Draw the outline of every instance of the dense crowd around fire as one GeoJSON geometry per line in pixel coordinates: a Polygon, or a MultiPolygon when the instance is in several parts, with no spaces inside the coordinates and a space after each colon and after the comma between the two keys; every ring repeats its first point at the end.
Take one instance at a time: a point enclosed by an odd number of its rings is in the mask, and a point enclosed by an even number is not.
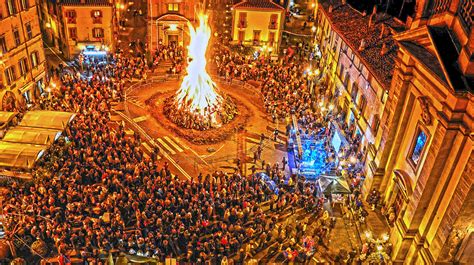
{"type": "MultiPolygon", "coordinates": [[[[266,186],[256,174],[245,176],[220,172],[203,175],[189,181],[171,174],[168,164],[152,156],[146,159],[139,147],[141,142],[140,135],[127,136],[123,126],[112,123],[110,119],[112,102],[122,101],[126,80],[143,77],[154,70],[163,61],[171,61],[174,69],[182,69],[182,51],[176,47],[164,47],[155,53],[150,69],[144,56],[128,57],[118,54],[101,59],[85,57],[77,70],[61,67],[52,71],[53,78],[61,82],[54,96],[45,98],[39,104],[44,109],[75,111],[77,115],[67,130],[65,137],[56,142],[40,162],[36,182],[26,184],[13,182],[3,208],[6,219],[7,236],[14,240],[20,239],[19,251],[38,253],[27,248],[35,241],[43,241],[46,255],[59,255],[62,261],[74,258],[79,258],[92,264],[100,264],[103,253],[115,251],[162,260],[168,257],[191,263],[212,260],[216,262],[230,258],[242,262],[264,248],[277,246],[274,250],[288,260],[295,260],[298,256],[309,258],[320,245],[324,249],[331,224],[322,207],[324,200],[313,185],[288,175],[277,165],[267,165],[264,170],[279,186],[278,195],[266,186]],[[308,211],[313,219],[310,226],[307,219],[294,227],[283,225],[279,217],[299,209],[308,211]],[[297,240],[294,244],[282,244],[289,235],[283,234],[284,229],[295,231],[297,240]]],[[[274,119],[285,121],[290,113],[295,113],[305,133],[320,132],[332,121],[338,119],[337,115],[327,117],[312,107],[319,96],[311,96],[301,59],[292,58],[285,62],[269,62],[262,59],[252,60],[221,50],[214,56],[218,73],[225,78],[260,82],[267,112],[274,119]]],[[[358,167],[350,170],[353,192],[351,201],[354,207],[363,211],[359,188],[362,175],[358,167]]],[[[363,151],[358,149],[358,139],[354,138],[350,148],[343,153],[347,157],[356,155],[359,160],[363,151]]],[[[344,128],[349,135],[354,128],[344,128]]],[[[337,258],[346,259],[351,255],[347,255],[337,258]]]]}

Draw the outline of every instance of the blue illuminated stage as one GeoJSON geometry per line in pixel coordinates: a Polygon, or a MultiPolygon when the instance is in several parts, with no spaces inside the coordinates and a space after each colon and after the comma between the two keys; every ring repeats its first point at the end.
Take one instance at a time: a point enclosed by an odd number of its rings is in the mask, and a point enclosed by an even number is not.
{"type": "Polygon", "coordinates": [[[308,180],[316,180],[319,176],[328,174],[334,171],[337,163],[337,157],[330,158],[328,152],[338,153],[341,147],[347,144],[347,142],[338,129],[337,126],[332,125],[332,133],[328,135],[324,133],[324,129],[320,132],[307,135],[298,129],[298,124],[294,120],[288,143],[288,159],[290,168],[292,173],[304,176],[308,180]]]}

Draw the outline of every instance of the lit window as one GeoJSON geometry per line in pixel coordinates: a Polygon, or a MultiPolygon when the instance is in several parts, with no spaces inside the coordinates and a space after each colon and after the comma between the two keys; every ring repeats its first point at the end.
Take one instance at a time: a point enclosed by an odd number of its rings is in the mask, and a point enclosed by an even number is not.
{"type": "Polygon", "coordinates": [[[65,12],[65,16],[67,19],[67,23],[71,24],[75,24],[76,22],[76,11],[74,10],[69,10],[65,12]]]}
{"type": "Polygon", "coordinates": [[[73,40],[76,40],[77,38],[77,29],[76,27],[72,27],[68,29],[69,33],[69,37],[73,40]]]}
{"type": "Polygon", "coordinates": [[[426,144],[428,139],[428,135],[427,134],[420,126],[417,130],[416,139],[415,137],[414,141],[411,153],[410,152],[409,158],[412,163],[415,167],[419,165],[418,164],[422,156],[426,144]]]}
{"type": "Polygon", "coordinates": [[[31,62],[31,64],[33,68],[38,66],[38,54],[37,52],[33,52],[30,56],[31,62]]]}
{"type": "Polygon", "coordinates": [[[29,4],[28,0],[21,0],[20,2],[22,10],[27,10],[29,8],[29,4]]]}
{"type": "Polygon", "coordinates": [[[278,14],[273,14],[270,16],[270,20],[269,27],[271,29],[277,29],[278,21],[278,14]]]}
{"type": "Polygon", "coordinates": [[[104,30],[101,28],[94,28],[92,34],[93,32],[93,37],[96,38],[103,38],[104,36],[104,30]]]}
{"type": "Polygon", "coordinates": [[[19,46],[21,43],[20,35],[18,29],[14,29],[13,33],[16,46],[19,46]]]}
{"type": "Polygon", "coordinates": [[[261,31],[259,30],[254,30],[253,32],[254,38],[253,36],[254,45],[259,45],[260,41],[260,39],[261,31]]]}
{"type": "Polygon", "coordinates": [[[20,75],[22,76],[26,75],[27,71],[28,71],[28,67],[27,60],[26,58],[21,58],[23,59],[20,59],[19,63],[20,75]]]}
{"type": "Polygon", "coordinates": [[[6,37],[2,36],[0,38],[0,50],[2,53],[6,53],[8,51],[5,38],[6,37]]]}
{"type": "Polygon", "coordinates": [[[243,30],[241,31],[239,31],[238,34],[238,40],[241,44],[245,39],[245,31],[243,30]]]}
{"type": "Polygon", "coordinates": [[[245,12],[240,12],[239,15],[239,27],[242,28],[246,28],[247,26],[247,13],[245,12]]]}
{"type": "Polygon", "coordinates": [[[167,5],[168,12],[178,12],[179,10],[179,4],[175,3],[171,3],[167,5]]]}
{"type": "Polygon", "coordinates": [[[94,25],[95,24],[99,24],[102,23],[102,12],[99,10],[95,10],[91,12],[91,16],[93,20],[94,25]]]}
{"type": "Polygon", "coordinates": [[[17,13],[17,9],[16,5],[15,0],[6,0],[6,4],[8,13],[10,16],[15,14],[17,13]]]}
{"type": "Polygon", "coordinates": [[[27,36],[28,40],[33,38],[32,27],[31,28],[31,23],[27,23],[25,24],[27,36]]]}
{"type": "Polygon", "coordinates": [[[12,66],[10,67],[5,69],[5,73],[7,84],[10,85],[16,80],[16,76],[14,67],[12,66]]]}

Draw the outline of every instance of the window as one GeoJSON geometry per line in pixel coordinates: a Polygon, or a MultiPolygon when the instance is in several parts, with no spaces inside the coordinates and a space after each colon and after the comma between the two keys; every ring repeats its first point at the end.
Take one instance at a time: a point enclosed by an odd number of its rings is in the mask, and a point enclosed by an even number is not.
{"type": "Polygon", "coordinates": [[[269,44],[273,46],[273,45],[275,41],[275,32],[269,32],[269,35],[268,40],[269,44]]]}
{"type": "Polygon", "coordinates": [[[16,46],[19,46],[21,43],[20,35],[18,29],[14,29],[13,32],[15,42],[16,46]]]}
{"type": "Polygon", "coordinates": [[[104,36],[104,30],[101,28],[94,28],[92,32],[94,38],[103,38],[104,36]]]}
{"type": "Polygon", "coordinates": [[[101,24],[102,22],[102,11],[98,10],[95,10],[91,11],[91,16],[93,20],[93,23],[96,24],[101,24]]]}
{"type": "Polygon", "coordinates": [[[6,4],[8,12],[8,13],[10,16],[13,15],[17,13],[17,9],[16,5],[15,0],[6,0],[6,4]]]}
{"type": "Polygon", "coordinates": [[[7,52],[8,51],[5,38],[4,36],[0,36],[0,50],[3,54],[7,52]]]}
{"type": "Polygon", "coordinates": [[[357,83],[355,81],[352,85],[351,97],[353,102],[355,103],[357,98],[359,88],[358,87],[357,83]]]}
{"type": "Polygon", "coordinates": [[[372,123],[371,127],[374,134],[374,135],[377,134],[380,124],[380,118],[378,114],[375,114],[373,117],[372,123]]]}
{"type": "Polygon", "coordinates": [[[5,69],[5,73],[7,84],[10,85],[16,80],[16,76],[14,67],[12,66],[5,69]]]}
{"type": "Polygon", "coordinates": [[[416,132],[414,140],[412,144],[411,153],[410,151],[409,158],[410,163],[411,161],[412,166],[417,167],[423,154],[426,144],[428,140],[428,135],[424,129],[419,125],[416,132]]]}
{"type": "Polygon", "coordinates": [[[238,40],[241,44],[245,39],[245,30],[240,30],[238,33],[238,40]]]}
{"type": "Polygon", "coordinates": [[[31,53],[30,57],[31,61],[31,64],[32,68],[37,67],[38,65],[39,58],[38,53],[39,52],[34,51],[36,52],[31,53]]]}
{"type": "Polygon", "coordinates": [[[260,41],[260,35],[261,31],[259,30],[254,30],[253,33],[254,33],[253,35],[253,39],[254,45],[259,45],[260,41]]]}
{"type": "Polygon", "coordinates": [[[74,10],[68,10],[65,12],[65,16],[67,19],[67,23],[71,24],[75,24],[76,22],[76,11],[74,10]]]}
{"type": "Polygon", "coordinates": [[[22,10],[27,10],[29,8],[29,4],[28,0],[20,0],[20,2],[22,10]]]}
{"type": "Polygon", "coordinates": [[[278,21],[278,14],[272,14],[270,17],[269,29],[277,29],[278,21]]]}
{"type": "Polygon", "coordinates": [[[239,20],[238,24],[239,28],[246,28],[247,26],[247,13],[245,12],[240,12],[239,15],[239,20]]]}
{"type": "Polygon", "coordinates": [[[77,40],[77,29],[76,27],[72,27],[68,29],[69,33],[69,37],[73,40],[77,40]]]}
{"type": "Polygon", "coordinates": [[[366,104],[367,106],[367,101],[364,95],[361,95],[359,103],[359,109],[361,113],[362,117],[363,115],[364,111],[365,113],[366,104]]]}
{"type": "Polygon", "coordinates": [[[169,12],[178,12],[179,10],[179,4],[177,3],[169,3],[167,6],[168,13],[169,12]]]}
{"type": "Polygon", "coordinates": [[[29,40],[33,38],[32,28],[31,27],[31,23],[29,22],[25,24],[26,31],[28,40],[29,40]]]}
{"type": "Polygon", "coordinates": [[[26,58],[23,58],[19,60],[19,64],[20,74],[22,76],[26,75],[28,71],[28,67],[27,60],[26,58]]]}

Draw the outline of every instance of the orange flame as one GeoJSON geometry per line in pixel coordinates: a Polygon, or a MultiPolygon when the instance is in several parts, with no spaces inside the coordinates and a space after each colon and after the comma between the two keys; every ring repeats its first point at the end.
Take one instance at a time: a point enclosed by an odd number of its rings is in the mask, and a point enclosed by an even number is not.
{"type": "MultiPolygon", "coordinates": [[[[199,16],[199,26],[195,29],[189,22],[188,25],[191,39],[188,48],[188,59],[189,63],[187,67],[187,74],[184,78],[178,91],[175,99],[179,109],[185,109],[191,112],[206,116],[211,115],[216,118],[216,114],[212,114],[217,111],[223,100],[221,96],[215,91],[216,85],[206,71],[206,59],[205,55],[211,34],[211,30],[208,24],[208,19],[207,15],[201,14],[199,16]]],[[[213,124],[217,121],[213,118],[213,124]]]]}

